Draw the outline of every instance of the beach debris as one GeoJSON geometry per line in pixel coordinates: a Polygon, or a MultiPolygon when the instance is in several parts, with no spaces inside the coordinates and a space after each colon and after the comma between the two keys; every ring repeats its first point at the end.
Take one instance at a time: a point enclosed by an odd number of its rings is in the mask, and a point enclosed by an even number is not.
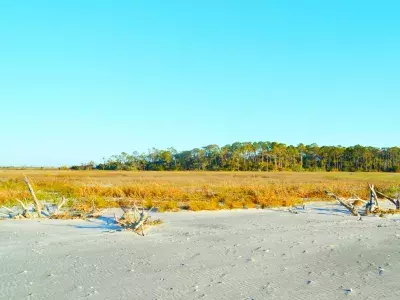
{"type": "Polygon", "coordinates": [[[395,205],[397,210],[400,210],[400,194],[397,194],[397,199],[390,197],[378,191],[376,191],[376,194],[378,194],[382,197],[388,200],[394,204],[395,205]]]}
{"type": "Polygon", "coordinates": [[[339,197],[335,194],[328,191],[325,191],[326,194],[331,197],[338,201],[341,205],[348,209],[352,215],[360,217],[360,215],[356,206],[355,206],[351,203],[348,201],[352,199],[348,199],[346,200],[339,197]]]}
{"type": "MultiPolygon", "coordinates": [[[[22,208],[22,212],[6,207],[1,207],[7,211],[7,217],[14,219],[31,219],[36,218],[59,219],[82,219],[97,218],[101,216],[104,211],[97,209],[93,200],[91,202],[91,207],[85,203],[79,204],[74,208],[65,210],[61,208],[66,204],[67,200],[64,196],[57,204],[42,204],[37,199],[34,190],[27,177],[25,176],[24,180],[28,187],[34,202],[34,207],[30,207],[24,202],[20,200],[17,200],[22,208]]],[[[142,207],[141,211],[135,204],[127,209],[124,205],[119,205],[124,212],[121,218],[117,218],[114,214],[114,221],[111,223],[120,225],[122,229],[128,229],[138,233],[141,231],[141,235],[144,235],[144,229],[146,226],[162,224],[162,220],[150,220],[148,213],[151,209],[147,211],[142,207]]],[[[108,232],[112,233],[121,229],[110,229],[108,232]]],[[[110,225],[110,221],[107,221],[107,225],[110,225]]]]}
{"type": "Polygon", "coordinates": [[[150,212],[153,208],[153,207],[146,211],[143,206],[140,210],[134,201],[132,206],[128,208],[120,202],[120,208],[124,211],[123,215],[119,218],[114,214],[115,223],[119,225],[123,228],[133,231],[143,236],[144,236],[144,229],[148,226],[161,224],[163,222],[160,220],[151,220],[150,216],[148,216],[148,212],[150,212]]]}
{"type": "Polygon", "coordinates": [[[344,199],[329,191],[325,191],[326,194],[339,202],[343,206],[354,216],[359,216],[359,221],[363,221],[362,216],[367,216],[371,214],[378,215],[383,217],[386,213],[392,213],[400,212],[400,198],[399,196],[395,199],[375,190],[375,186],[372,184],[367,184],[370,192],[370,196],[369,200],[364,200],[354,194],[352,198],[344,199]],[[390,209],[386,211],[380,208],[378,194],[388,200],[396,206],[396,209],[390,209]],[[359,213],[359,209],[363,207],[365,208],[362,214],[359,213]]]}
{"type": "Polygon", "coordinates": [[[67,201],[67,200],[63,195],[59,202],[55,204],[43,203],[37,199],[36,194],[32,185],[28,177],[24,175],[24,181],[28,189],[33,201],[33,207],[31,207],[25,202],[19,199],[16,199],[20,205],[22,209],[17,210],[3,206],[1,207],[7,211],[7,217],[13,219],[33,219],[37,218],[39,219],[43,218],[52,219],[80,219],[95,218],[100,216],[103,212],[96,208],[93,200],[90,208],[83,207],[80,209],[76,209],[62,210],[67,201]]]}

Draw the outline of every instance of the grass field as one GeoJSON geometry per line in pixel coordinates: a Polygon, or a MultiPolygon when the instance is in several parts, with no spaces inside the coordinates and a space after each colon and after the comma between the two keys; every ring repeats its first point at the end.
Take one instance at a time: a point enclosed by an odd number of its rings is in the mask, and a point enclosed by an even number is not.
{"type": "Polygon", "coordinates": [[[117,206],[119,201],[135,201],[139,203],[144,203],[146,207],[158,207],[160,211],[181,209],[198,210],[207,210],[241,208],[285,206],[290,206],[305,200],[316,200],[327,199],[323,190],[329,190],[343,196],[350,196],[354,193],[363,198],[368,198],[367,183],[374,183],[379,190],[389,194],[393,194],[400,189],[400,174],[392,173],[308,173],[286,172],[273,173],[259,172],[143,172],[111,171],[80,171],[58,170],[0,170],[0,205],[14,205],[17,199],[29,201],[30,196],[23,181],[23,174],[27,175],[33,184],[39,199],[50,201],[57,201],[63,196],[67,197],[71,206],[94,202],[100,207],[110,207],[117,206]]]}

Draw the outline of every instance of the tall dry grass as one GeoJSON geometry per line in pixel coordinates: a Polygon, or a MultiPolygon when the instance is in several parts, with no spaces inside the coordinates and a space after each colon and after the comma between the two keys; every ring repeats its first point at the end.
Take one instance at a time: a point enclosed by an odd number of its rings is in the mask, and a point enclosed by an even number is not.
{"type": "MultiPolygon", "coordinates": [[[[182,209],[197,210],[210,210],[242,208],[288,206],[307,200],[322,200],[327,199],[323,191],[328,190],[348,198],[354,193],[363,198],[368,198],[367,182],[375,183],[377,189],[385,193],[391,194],[400,189],[400,176],[388,174],[374,173],[273,173],[243,172],[239,173],[229,172],[124,172],[31,170],[25,172],[30,177],[39,199],[50,201],[58,201],[63,195],[69,199],[68,205],[72,206],[87,205],[93,201],[99,207],[111,207],[118,206],[120,202],[133,202],[142,203],[147,207],[156,207],[161,211],[166,211],[182,209]]],[[[29,200],[30,196],[24,183],[21,171],[0,170],[0,205],[12,205],[16,203],[16,199],[29,200]]]]}

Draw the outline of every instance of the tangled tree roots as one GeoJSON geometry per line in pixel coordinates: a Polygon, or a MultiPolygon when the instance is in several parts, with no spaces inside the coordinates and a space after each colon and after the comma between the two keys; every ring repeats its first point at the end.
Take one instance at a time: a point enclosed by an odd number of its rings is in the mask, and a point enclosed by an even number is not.
{"type": "Polygon", "coordinates": [[[144,229],[149,226],[161,224],[163,222],[160,220],[151,220],[150,216],[148,216],[148,212],[154,208],[150,208],[147,212],[142,206],[141,211],[134,203],[132,207],[128,208],[120,204],[120,206],[124,213],[120,218],[115,217],[115,223],[119,225],[123,228],[133,231],[144,236],[144,229]]]}

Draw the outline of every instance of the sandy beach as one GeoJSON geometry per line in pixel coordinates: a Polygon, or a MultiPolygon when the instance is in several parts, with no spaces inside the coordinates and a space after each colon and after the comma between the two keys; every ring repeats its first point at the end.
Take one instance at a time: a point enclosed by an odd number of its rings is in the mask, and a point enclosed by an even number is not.
{"type": "Polygon", "coordinates": [[[120,230],[109,222],[114,211],[110,211],[102,218],[88,221],[76,220],[0,220],[0,299],[347,299],[400,299],[400,220],[399,216],[379,217],[363,217],[362,221],[349,215],[348,211],[334,203],[315,203],[307,206],[305,210],[299,208],[293,213],[283,209],[247,210],[200,212],[153,213],[154,218],[159,218],[165,221],[162,225],[148,229],[146,237],[120,230]]]}

